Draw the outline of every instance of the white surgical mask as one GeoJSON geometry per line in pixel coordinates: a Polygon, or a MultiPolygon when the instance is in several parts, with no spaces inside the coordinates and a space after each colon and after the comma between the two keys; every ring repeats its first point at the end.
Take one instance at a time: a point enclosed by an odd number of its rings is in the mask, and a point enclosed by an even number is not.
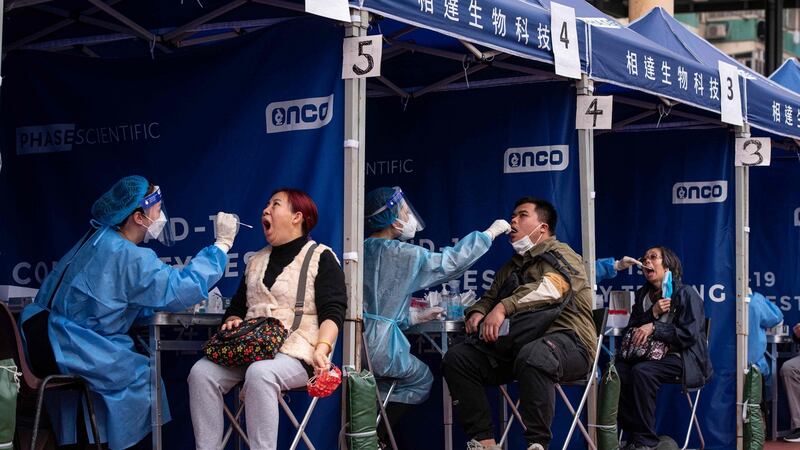
{"type": "Polygon", "coordinates": [[[163,211],[161,211],[159,217],[154,220],[147,218],[153,222],[147,227],[147,235],[152,239],[158,240],[162,233],[167,222],[166,216],[163,211]]]}
{"type": "Polygon", "coordinates": [[[530,235],[537,230],[533,229],[529,234],[518,240],[510,243],[517,254],[522,255],[534,247],[540,240],[544,233],[542,232],[535,243],[530,240],[530,235]]]}
{"type": "Polygon", "coordinates": [[[400,240],[404,241],[408,241],[414,237],[418,227],[418,223],[415,216],[409,213],[407,222],[400,219],[396,219],[396,221],[403,225],[400,229],[401,233],[400,240]]]}

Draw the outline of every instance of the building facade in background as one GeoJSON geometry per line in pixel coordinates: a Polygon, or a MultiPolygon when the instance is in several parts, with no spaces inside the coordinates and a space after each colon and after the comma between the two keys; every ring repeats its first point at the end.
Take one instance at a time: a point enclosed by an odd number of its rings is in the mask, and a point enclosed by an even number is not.
{"type": "MultiPolygon", "coordinates": [[[[765,15],[764,10],[746,10],[742,11],[690,13],[679,13],[674,16],[696,33],[712,43],[721,50],[756,71],[768,76],[765,72],[765,15]]],[[[800,9],[786,9],[784,13],[783,60],[799,57],[800,53],[800,9]]]]}

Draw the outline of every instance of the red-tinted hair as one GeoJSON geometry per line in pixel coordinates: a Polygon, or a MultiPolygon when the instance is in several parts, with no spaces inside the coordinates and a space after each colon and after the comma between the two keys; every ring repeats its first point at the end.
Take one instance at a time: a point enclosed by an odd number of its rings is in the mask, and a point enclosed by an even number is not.
{"type": "Polygon", "coordinates": [[[282,188],[274,191],[270,197],[274,196],[278,193],[283,192],[287,195],[288,201],[293,213],[299,212],[303,214],[302,230],[304,235],[308,235],[318,222],[318,210],[316,205],[312,198],[305,192],[294,188],[282,188]]]}

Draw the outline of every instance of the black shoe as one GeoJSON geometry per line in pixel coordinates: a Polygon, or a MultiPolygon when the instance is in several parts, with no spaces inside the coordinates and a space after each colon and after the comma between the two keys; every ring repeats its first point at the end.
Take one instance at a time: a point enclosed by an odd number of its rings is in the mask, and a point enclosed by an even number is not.
{"type": "Polygon", "coordinates": [[[789,434],[783,437],[783,440],[787,442],[798,443],[800,443],[800,428],[796,428],[798,429],[795,429],[789,434]]]}

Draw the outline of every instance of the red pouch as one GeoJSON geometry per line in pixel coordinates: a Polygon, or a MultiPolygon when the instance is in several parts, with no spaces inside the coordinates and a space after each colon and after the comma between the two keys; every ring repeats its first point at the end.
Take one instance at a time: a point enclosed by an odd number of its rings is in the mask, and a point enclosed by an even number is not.
{"type": "Polygon", "coordinates": [[[342,381],[342,372],[336,365],[332,364],[329,370],[314,376],[307,381],[307,391],[310,396],[322,398],[330,395],[338,388],[342,381]]]}

